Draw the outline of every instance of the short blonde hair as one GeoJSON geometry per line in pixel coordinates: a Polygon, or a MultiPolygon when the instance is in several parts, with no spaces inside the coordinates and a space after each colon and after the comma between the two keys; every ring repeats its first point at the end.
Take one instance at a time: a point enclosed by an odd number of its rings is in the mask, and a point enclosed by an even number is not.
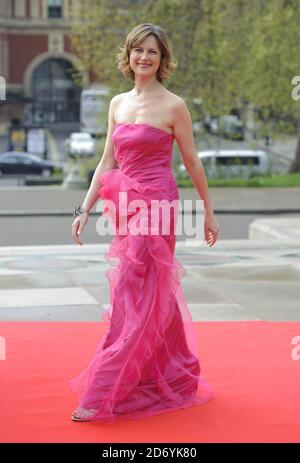
{"type": "Polygon", "coordinates": [[[134,27],[127,35],[124,46],[120,48],[120,53],[118,53],[116,61],[117,63],[117,67],[125,77],[133,81],[135,80],[135,75],[129,64],[130,58],[130,52],[132,48],[141,44],[149,35],[153,35],[156,39],[161,53],[161,60],[159,68],[157,71],[157,80],[160,82],[169,78],[177,67],[177,63],[174,59],[173,53],[164,31],[159,25],[155,25],[151,23],[143,23],[134,27]]]}

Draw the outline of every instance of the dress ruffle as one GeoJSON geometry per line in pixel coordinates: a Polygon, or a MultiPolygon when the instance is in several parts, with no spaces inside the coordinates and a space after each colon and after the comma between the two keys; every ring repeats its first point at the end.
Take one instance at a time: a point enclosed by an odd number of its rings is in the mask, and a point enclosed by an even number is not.
{"type": "MultiPolygon", "coordinates": [[[[80,400],[79,407],[98,410],[91,420],[106,422],[112,424],[116,418],[126,418],[137,419],[176,409],[204,403],[214,398],[214,394],[210,385],[201,377],[196,334],[193,322],[182,291],[180,281],[187,271],[174,256],[176,238],[175,234],[165,235],[133,235],[129,233],[123,236],[116,234],[112,239],[105,257],[111,267],[106,272],[110,288],[110,305],[104,310],[101,320],[107,324],[107,331],[97,345],[95,353],[87,367],[81,374],[69,382],[70,387],[80,400]]],[[[123,191],[140,194],[145,198],[145,193],[156,191],[149,186],[133,180],[120,171],[112,170],[101,175],[102,186],[99,192],[99,196],[117,201],[116,193],[123,191]]]]}
{"type": "Polygon", "coordinates": [[[103,214],[108,216],[114,228],[115,234],[119,234],[134,233],[133,229],[139,229],[140,233],[149,234],[163,234],[163,226],[167,227],[166,237],[175,235],[176,226],[175,219],[177,216],[179,199],[177,189],[173,190],[170,186],[167,179],[164,179],[165,186],[161,184],[157,185],[152,182],[144,182],[138,181],[128,176],[120,169],[114,169],[103,173],[99,177],[102,185],[98,192],[98,197],[101,198],[104,206],[103,210],[103,214]],[[151,222],[151,215],[152,201],[161,201],[166,200],[174,205],[169,210],[169,214],[164,216],[169,218],[162,224],[162,217],[159,217],[158,224],[151,222]],[[134,207],[140,208],[140,212],[143,208],[145,213],[141,214],[140,220],[130,220],[137,217],[137,212],[134,207]],[[120,193],[125,193],[126,200],[120,197],[120,193]],[[134,205],[133,209],[125,207],[130,204],[134,205]]]}
{"type": "Polygon", "coordinates": [[[140,193],[144,193],[161,190],[157,187],[154,187],[148,184],[143,183],[136,180],[127,175],[120,169],[113,169],[103,173],[99,175],[99,179],[101,182],[102,186],[99,190],[99,197],[100,195],[103,199],[113,191],[126,191],[133,190],[140,193]]]}

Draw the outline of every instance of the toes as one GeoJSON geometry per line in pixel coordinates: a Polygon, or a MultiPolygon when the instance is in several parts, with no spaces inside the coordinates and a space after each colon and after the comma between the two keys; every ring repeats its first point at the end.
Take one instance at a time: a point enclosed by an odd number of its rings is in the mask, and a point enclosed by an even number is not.
{"type": "Polygon", "coordinates": [[[72,418],[78,419],[80,420],[84,420],[88,419],[93,416],[96,412],[97,411],[93,409],[89,409],[83,410],[84,409],[80,410],[74,410],[72,413],[72,418]]]}

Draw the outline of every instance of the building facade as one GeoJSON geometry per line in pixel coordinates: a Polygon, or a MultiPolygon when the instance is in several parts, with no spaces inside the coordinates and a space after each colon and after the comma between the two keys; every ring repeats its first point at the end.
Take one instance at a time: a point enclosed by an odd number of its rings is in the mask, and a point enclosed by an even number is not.
{"type": "MultiPolygon", "coordinates": [[[[79,108],[80,88],[74,81],[74,72],[80,64],[76,56],[72,53],[68,36],[72,24],[79,22],[82,14],[82,8],[88,8],[91,0],[0,0],[0,76],[5,79],[6,89],[6,100],[1,105],[0,125],[8,122],[12,117],[25,119],[25,122],[42,124],[78,121],[79,115],[79,108]]],[[[83,75],[84,85],[88,85],[90,81],[90,75],[83,75]]]]}

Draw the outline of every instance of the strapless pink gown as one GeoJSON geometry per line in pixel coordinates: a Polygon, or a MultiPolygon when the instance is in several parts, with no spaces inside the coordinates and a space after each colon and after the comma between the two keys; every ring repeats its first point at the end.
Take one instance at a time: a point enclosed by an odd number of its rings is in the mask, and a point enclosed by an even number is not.
{"type": "MultiPolygon", "coordinates": [[[[77,408],[96,409],[97,413],[90,419],[111,423],[120,418],[138,419],[160,413],[205,403],[215,397],[212,388],[200,374],[200,367],[195,329],[181,286],[180,280],[187,271],[174,256],[176,237],[174,220],[177,216],[176,211],[172,216],[169,234],[160,232],[155,234],[131,234],[129,225],[127,233],[120,234],[120,221],[115,218],[115,232],[105,257],[111,267],[106,272],[110,287],[110,303],[101,320],[107,323],[107,332],[99,341],[94,354],[85,370],[69,382],[70,389],[78,396],[79,404],[77,408]]],[[[128,124],[118,123],[112,135],[118,167],[100,175],[101,188],[98,196],[107,204],[106,200],[112,200],[119,212],[119,192],[127,192],[127,200],[142,199],[148,207],[152,199],[179,200],[178,191],[171,165],[174,136],[164,130],[145,124],[128,124]]],[[[113,221],[111,211],[108,206],[103,212],[113,221]]],[[[127,219],[132,219],[135,214],[129,211],[127,219]]]]}

